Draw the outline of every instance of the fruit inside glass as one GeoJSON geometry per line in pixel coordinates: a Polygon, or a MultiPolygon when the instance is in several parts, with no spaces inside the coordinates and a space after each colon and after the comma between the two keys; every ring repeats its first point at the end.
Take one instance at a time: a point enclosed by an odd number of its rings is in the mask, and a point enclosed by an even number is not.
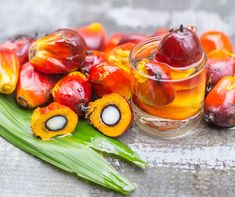
{"type": "Polygon", "coordinates": [[[154,61],[155,54],[157,53],[157,49],[162,37],[155,37],[140,43],[134,47],[130,54],[131,71],[130,75],[131,79],[131,86],[132,96],[131,103],[134,111],[136,124],[144,131],[147,133],[164,138],[174,138],[191,133],[199,124],[202,116],[206,81],[206,73],[205,68],[207,61],[205,53],[203,55],[201,59],[197,63],[185,68],[174,68],[164,63],[154,61]],[[159,72],[170,76],[170,79],[162,79],[157,76],[159,72]]]}

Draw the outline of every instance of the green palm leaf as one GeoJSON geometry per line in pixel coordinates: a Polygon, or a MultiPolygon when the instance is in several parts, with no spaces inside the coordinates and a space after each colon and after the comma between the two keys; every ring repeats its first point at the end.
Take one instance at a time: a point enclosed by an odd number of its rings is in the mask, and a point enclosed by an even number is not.
{"type": "Polygon", "coordinates": [[[101,151],[114,154],[127,160],[132,163],[144,168],[147,164],[139,158],[139,156],[126,146],[117,140],[106,137],[99,133],[85,121],[80,121],[73,135],[62,138],[58,138],[48,141],[43,141],[32,136],[30,126],[30,122],[31,112],[29,111],[20,109],[16,104],[13,98],[9,96],[4,96],[0,95],[0,135],[8,141],[19,148],[62,169],[69,172],[74,173],[83,178],[124,194],[127,194],[135,188],[133,183],[132,183],[122,176],[111,167],[101,155],[95,152],[92,148],[101,151]]]}
{"type": "Polygon", "coordinates": [[[80,121],[77,127],[76,126],[76,131],[73,136],[67,138],[71,138],[74,140],[79,142],[84,143],[93,148],[96,150],[107,153],[115,155],[126,160],[130,163],[138,166],[144,169],[147,165],[147,163],[141,159],[137,153],[132,150],[126,145],[115,139],[105,136],[99,132],[85,121],[80,121]]]}

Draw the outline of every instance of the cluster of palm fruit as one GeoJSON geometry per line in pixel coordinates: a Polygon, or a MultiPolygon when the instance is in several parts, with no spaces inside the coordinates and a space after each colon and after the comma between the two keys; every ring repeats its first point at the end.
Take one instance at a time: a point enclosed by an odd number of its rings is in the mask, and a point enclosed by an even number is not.
{"type": "MultiPolygon", "coordinates": [[[[77,123],[74,113],[79,118],[88,118],[92,124],[105,134],[114,137],[119,135],[126,131],[132,122],[133,116],[131,108],[128,102],[131,96],[130,79],[130,72],[129,53],[136,44],[153,36],[164,36],[159,54],[155,57],[157,61],[163,62],[177,67],[184,62],[186,67],[190,62],[178,58],[190,57],[190,61],[198,60],[201,51],[191,50],[191,52],[183,48],[179,48],[172,37],[178,31],[170,31],[165,28],[158,29],[151,35],[147,35],[136,33],[131,34],[119,33],[114,33],[108,40],[106,32],[102,24],[98,23],[92,23],[90,25],[78,28],[64,29],[59,29],[43,37],[38,39],[28,36],[18,36],[13,39],[10,39],[0,45],[0,92],[4,94],[12,94],[15,90],[16,100],[19,105],[25,108],[30,108],[43,107],[36,109],[32,117],[32,126],[34,134],[44,139],[49,139],[54,136],[72,132],[77,123]],[[50,132],[54,134],[48,136],[44,136],[44,133],[50,132]],[[50,105],[45,107],[48,103],[52,103],[50,105]],[[39,129],[37,125],[42,125],[39,129]]],[[[206,121],[220,126],[235,126],[235,62],[232,44],[228,37],[224,33],[217,31],[208,31],[201,35],[200,41],[208,57],[207,74],[207,90],[208,94],[205,100],[205,117],[206,121]]]]}

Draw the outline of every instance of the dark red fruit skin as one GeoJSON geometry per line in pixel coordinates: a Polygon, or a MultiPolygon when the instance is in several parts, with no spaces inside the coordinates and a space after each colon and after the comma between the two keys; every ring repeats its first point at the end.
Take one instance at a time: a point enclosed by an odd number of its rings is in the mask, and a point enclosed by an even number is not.
{"type": "Polygon", "coordinates": [[[221,79],[206,97],[204,109],[205,119],[207,123],[214,125],[224,127],[231,127],[235,126],[235,75],[233,76],[226,76],[221,79]]]}
{"type": "Polygon", "coordinates": [[[155,59],[161,62],[163,62],[173,67],[177,68],[181,68],[186,67],[198,62],[202,57],[203,53],[203,49],[202,48],[199,40],[196,34],[191,30],[187,28],[182,28],[175,30],[171,31],[171,33],[167,34],[161,41],[158,47],[158,49],[156,53],[155,59]]]}
{"type": "Polygon", "coordinates": [[[20,65],[22,65],[28,61],[28,55],[29,49],[32,44],[35,40],[34,38],[27,35],[19,35],[15,37],[10,39],[5,42],[1,44],[0,45],[0,49],[8,49],[14,51],[18,57],[20,62],[20,65]]]}
{"type": "Polygon", "coordinates": [[[91,89],[90,84],[85,76],[80,72],[75,71],[70,73],[61,79],[55,86],[52,91],[52,93],[54,101],[66,106],[70,107],[70,109],[71,109],[81,117],[85,116],[84,115],[84,111],[82,110],[91,100],[92,93],[91,89]]]}
{"type": "Polygon", "coordinates": [[[208,64],[206,68],[207,78],[207,92],[209,92],[218,82],[221,79],[225,76],[231,76],[235,74],[235,58],[233,57],[227,57],[229,58],[219,59],[221,60],[215,59],[208,59],[208,64]]]}
{"type": "Polygon", "coordinates": [[[41,72],[51,74],[65,74],[69,72],[74,71],[81,67],[83,62],[84,62],[87,48],[85,42],[81,36],[77,32],[70,29],[59,29],[52,33],[47,35],[44,37],[34,42],[31,47],[29,51],[29,61],[35,68],[41,72]]]}
{"type": "Polygon", "coordinates": [[[106,57],[105,53],[101,52],[102,51],[91,50],[89,51],[87,51],[87,52],[84,63],[83,62],[82,70],[86,75],[92,67],[105,61],[106,57]]]}

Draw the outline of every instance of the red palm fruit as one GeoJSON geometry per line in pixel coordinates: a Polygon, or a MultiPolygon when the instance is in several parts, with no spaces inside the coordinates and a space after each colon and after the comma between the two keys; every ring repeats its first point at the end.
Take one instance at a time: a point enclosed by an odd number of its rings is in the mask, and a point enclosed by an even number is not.
{"type": "Polygon", "coordinates": [[[4,49],[3,48],[11,50],[15,52],[19,59],[20,65],[22,65],[28,61],[28,55],[29,49],[32,44],[35,40],[35,39],[27,35],[19,35],[15,37],[10,39],[5,42],[1,44],[0,45],[0,49],[4,49]]]}
{"type": "Polygon", "coordinates": [[[84,63],[83,62],[82,71],[85,71],[83,72],[88,73],[91,68],[92,67],[97,64],[104,62],[106,58],[105,53],[101,52],[102,51],[91,50],[89,51],[87,51],[87,52],[84,63]]]}
{"type": "Polygon", "coordinates": [[[84,26],[80,28],[75,29],[83,38],[84,39],[89,50],[97,50],[101,51],[105,49],[104,48],[106,40],[106,32],[102,24],[100,23],[91,23],[90,25],[84,26]]]}
{"type": "Polygon", "coordinates": [[[218,31],[208,31],[206,32],[205,32],[201,35],[200,40],[203,47],[207,54],[208,53],[216,49],[225,50],[227,50],[229,52],[233,52],[233,48],[232,43],[229,38],[225,33],[218,31]]]}
{"type": "Polygon", "coordinates": [[[231,76],[226,76],[221,79],[206,97],[204,110],[206,123],[207,122],[214,125],[225,127],[231,127],[235,126],[235,75],[231,76]]]}
{"type": "Polygon", "coordinates": [[[55,86],[52,91],[52,93],[54,101],[69,107],[81,117],[83,117],[83,110],[84,108],[88,103],[91,99],[92,93],[90,85],[86,77],[80,72],[75,71],[77,72],[72,72],[67,75],[60,80],[55,86]]]}
{"type": "Polygon", "coordinates": [[[234,54],[232,54],[224,50],[213,50],[215,51],[211,51],[208,55],[208,64],[206,68],[207,76],[207,91],[209,91],[216,85],[219,80],[225,76],[230,76],[235,75],[235,59],[234,54]]]}
{"type": "Polygon", "coordinates": [[[32,108],[40,106],[46,103],[50,100],[51,96],[51,91],[54,86],[58,80],[58,76],[45,74],[38,71],[28,62],[21,66],[20,71],[19,77],[16,90],[16,97],[17,103],[21,106],[25,108],[32,108]]]}
{"type": "Polygon", "coordinates": [[[156,60],[167,64],[173,67],[178,68],[184,68],[192,65],[199,62],[202,59],[203,55],[203,50],[201,46],[200,42],[196,34],[192,29],[192,27],[185,28],[182,24],[179,29],[173,30],[162,39],[158,47],[155,58],[156,60]]]}
{"type": "Polygon", "coordinates": [[[123,69],[117,66],[106,63],[108,62],[104,62],[96,65],[91,68],[89,73],[88,78],[96,94],[100,97],[104,96],[104,95],[112,93],[116,93],[126,98],[126,99],[130,99],[131,92],[130,89],[130,77],[128,72],[127,72],[123,69]]]}
{"type": "Polygon", "coordinates": [[[82,66],[83,61],[84,63],[86,52],[86,45],[84,41],[80,35],[76,32],[72,30],[66,29],[60,29],[34,42],[31,47],[29,53],[29,60],[32,65],[38,70],[44,73],[54,74],[58,74],[67,73],[75,70],[82,66]]]}

